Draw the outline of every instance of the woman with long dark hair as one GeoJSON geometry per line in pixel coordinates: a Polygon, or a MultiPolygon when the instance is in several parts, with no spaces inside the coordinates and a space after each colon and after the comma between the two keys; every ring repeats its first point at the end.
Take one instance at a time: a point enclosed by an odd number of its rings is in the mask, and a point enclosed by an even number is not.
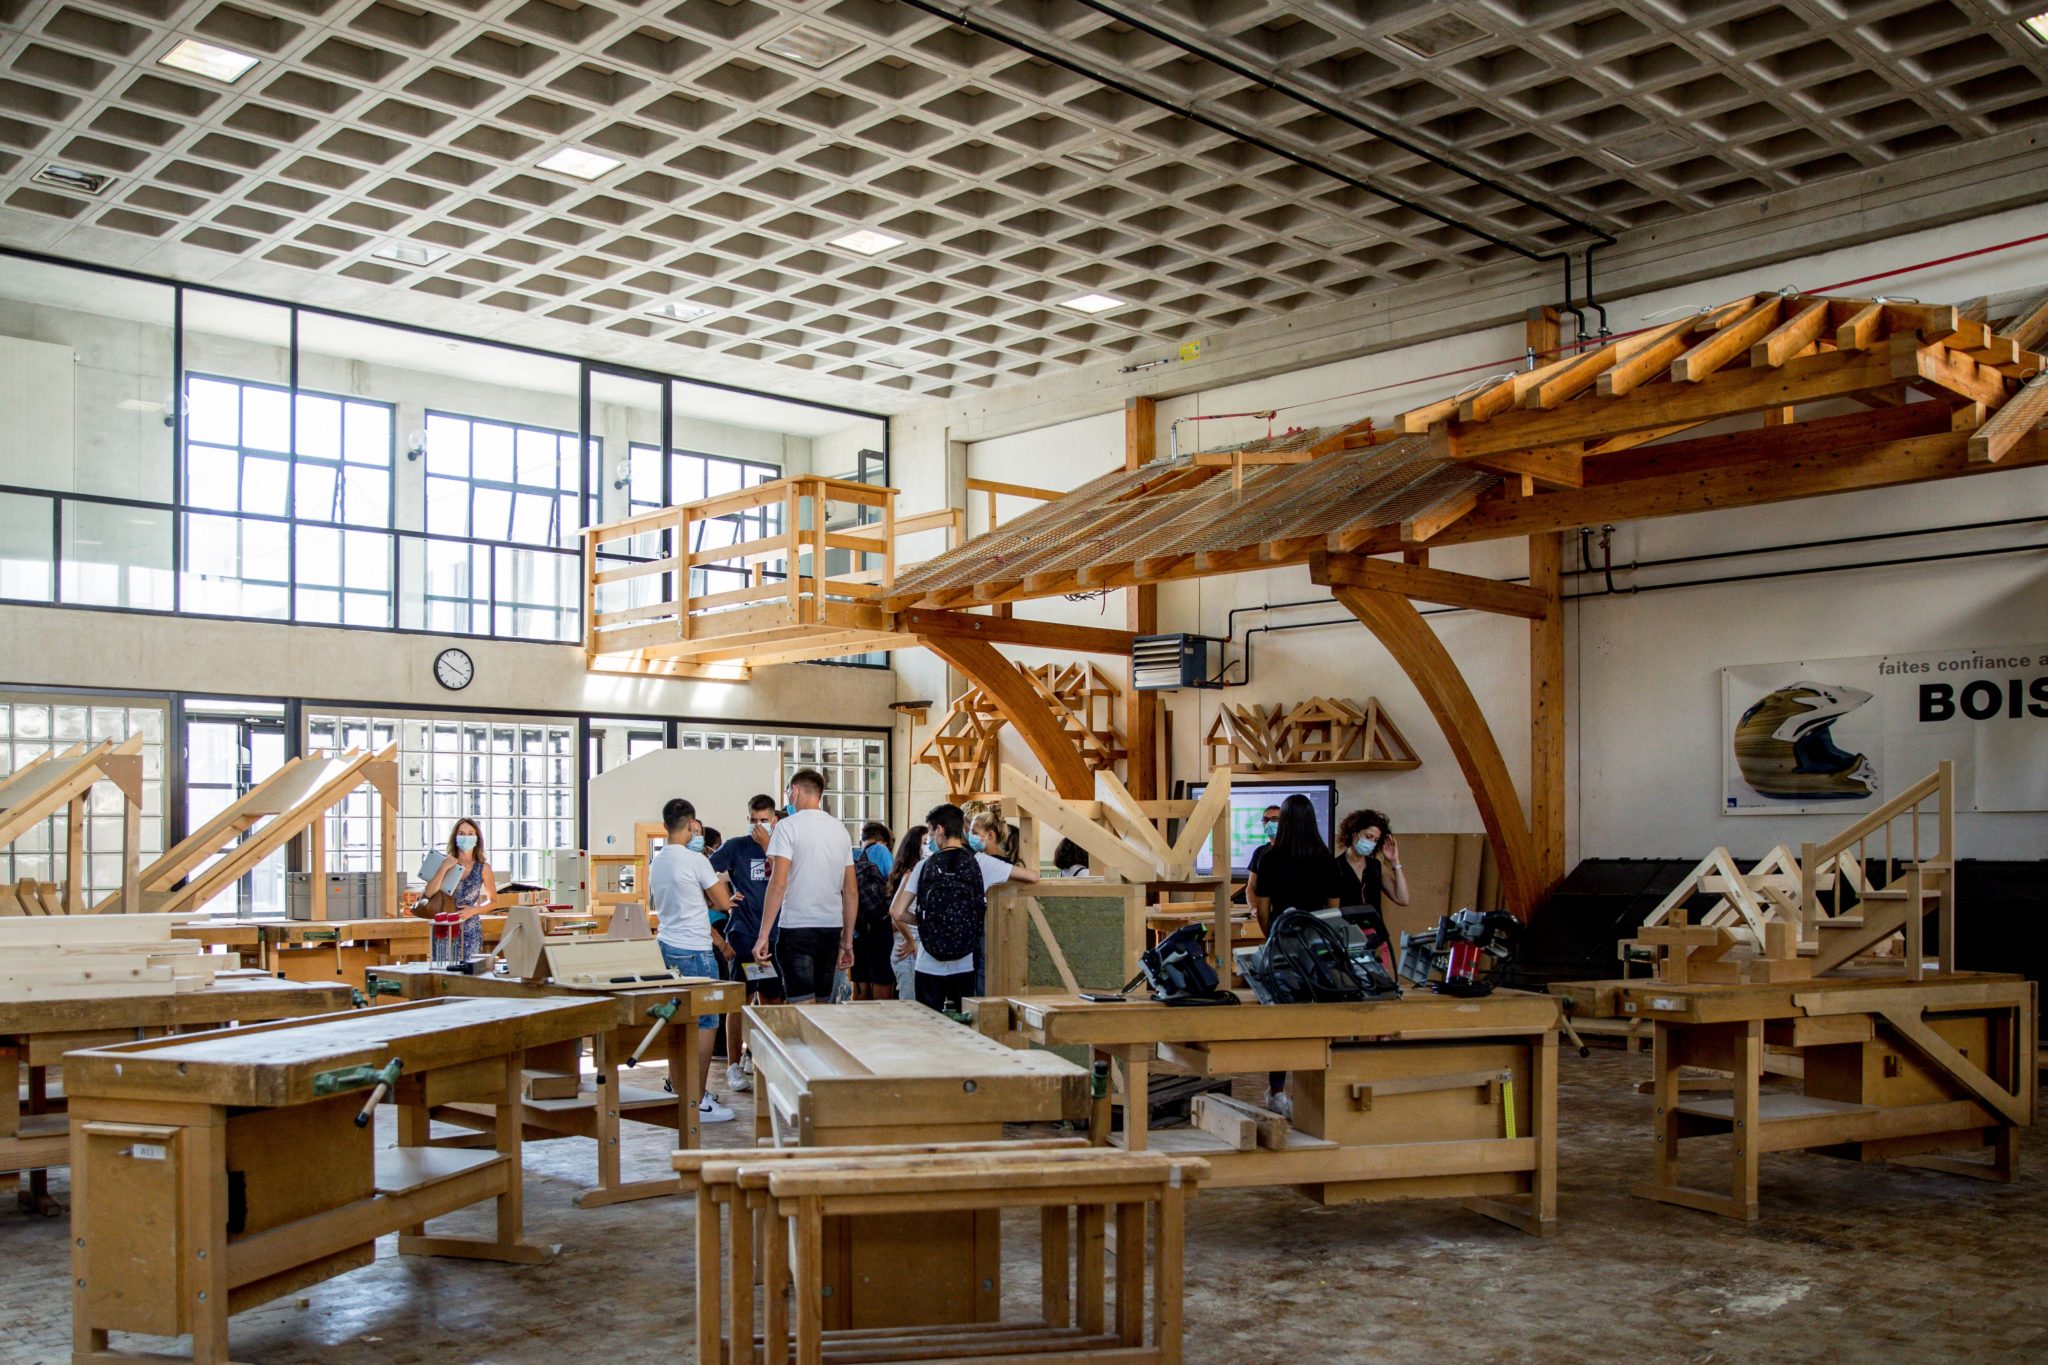
{"type": "MultiPolygon", "coordinates": [[[[889,879],[889,892],[892,903],[903,882],[925,855],[926,826],[918,823],[906,830],[894,853],[892,870],[889,879]]],[[[897,979],[897,998],[914,999],[914,967],[917,945],[912,929],[898,921],[895,926],[898,935],[891,960],[891,965],[897,979]]]]}
{"type": "MultiPolygon", "coordinates": [[[[1308,798],[1298,793],[1290,795],[1281,804],[1276,832],[1247,883],[1247,898],[1253,907],[1262,931],[1267,931],[1275,915],[1288,908],[1314,910],[1341,905],[1335,861],[1317,825],[1315,810],[1308,798]]],[[[1271,1072],[1266,1107],[1291,1118],[1291,1101],[1285,1092],[1286,1072],[1271,1072]]]]}
{"type": "Polygon", "coordinates": [[[454,961],[464,961],[482,954],[481,915],[492,907],[496,891],[495,877],[488,861],[478,822],[465,816],[455,822],[446,847],[448,857],[422,892],[422,899],[432,898],[438,891],[446,894],[462,917],[460,942],[454,961]]]}

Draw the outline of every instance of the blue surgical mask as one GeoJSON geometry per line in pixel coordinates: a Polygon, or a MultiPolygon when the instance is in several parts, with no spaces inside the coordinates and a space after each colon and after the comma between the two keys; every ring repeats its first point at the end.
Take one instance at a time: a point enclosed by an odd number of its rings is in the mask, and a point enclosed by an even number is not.
{"type": "Polygon", "coordinates": [[[465,852],[473,851],[477,843],[477,836],[469,834],[458,834],[455,838],[455,843],[458,850],[465,852]]]}
{"type": "Polygon", "coordinates": [[[689,840],[687,846],[690,851],[702,853],[705,846],[705,838],[701,835],[696,835],[689,840]]]}
{"type": "Polygon", "coordinates": [[[786,817],[792,816],[796,813],[795,808],[792,802],[786,802],[782,810],[782,815],[786,817]]]}
{"type": "Polygon", "coordinates": [[[1262,826],[1263,837],[1269,842],[1273,841],[1278,835],[1278,822],[1273,820],[1265,820],[1262,826]]]}
{"type": "Polygon", "coordinates": [[[1378,846],[1378,840],[1367,836],[1360,836],[1353,841],[1353,849],[1362,857],[1371,857],[1375,852],[1378,846]]]}
{"type": "Polygon", "coordinates": [[[931,856],[939,849],[933,837],[927,836],[924,841],[923,846],[923,851],[925,856],[931,856]]]}
{"type": "Polygon", "coordinates": [[[985,841],[978,835],[969,832],[967,836],[967,843],[971,850],[978,853],[985,851],[985,841]]]}

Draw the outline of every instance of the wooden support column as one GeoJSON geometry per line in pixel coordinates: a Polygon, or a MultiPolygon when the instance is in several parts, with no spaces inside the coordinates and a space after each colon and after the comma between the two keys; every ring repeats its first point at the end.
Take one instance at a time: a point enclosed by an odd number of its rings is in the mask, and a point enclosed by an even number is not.
{"type": "Polygon", "coordinates": [[[998,711],[1015,730],[1048,773],[1055,792],[1067,799],[1092,800],[1094,795],[1094,775],[1077,746],[1035,690],[1010,660],[984,641],[942,635],[920,636],[917,641],[986,692],[998,711]]]}
{"type": "MultiPolygon", "coordinates": [[[[1135,687],[1135,676],[1126,660],[1125,691],[1127,742],[1127,788],[1138,800],[1160,799],[1161,731],[1158,698],[1135,687]]],[[[1127,399],[1125,470],[1136,470],[1153,459],[1157,449],[1156,404],[1150,397],[1127,399]]],[[[1126,587],[1127,627],[1135,634],[1144,635],[1158,632],[1158,588],[1153,585],[1126,587]]]]}
{"type": "MultiPolygon", "coordinates": [[[[1528,539],[1529,587],[1549,597],[1549,612],[1530,623],[1531,824],[1538,897],[1546,896],[1565,876],[1565,738],[1564,629],[1562,613],[1562,532],[1531,534],[1528,539]]],[[[1525,320],[1525,343],[1537,353],[1537,365],[1546,364],[1546,353],[1555,353],[1561,341],[1560,317],[1556,309],[1543,306],[1531,309],[1525,320]]]]}
{"type": "Polygon", "coordinates": [[[1530,801],[1539,898],[1548,894],[1565,876],[1566,738],[1564,663],[1564,629],[1561,600],[1563,540],[1560,531],[1528,536],[1529,586],[1550,598],[1548,613],[1529,622],[1531,759],[1530,801]]]}
{"type": "Polygon", "coordinates": [[[1469,688],[1445,647],[1411,602],[1389,593],[1334,586],[1333,597],[1376,634],[1415,686],[1438,723],[1465,776],[1495,852],[1503,893],[1512,912],[1527,920],[1539,895],[1536,857],[1520,802],[1494,737],[1469,688]]]}

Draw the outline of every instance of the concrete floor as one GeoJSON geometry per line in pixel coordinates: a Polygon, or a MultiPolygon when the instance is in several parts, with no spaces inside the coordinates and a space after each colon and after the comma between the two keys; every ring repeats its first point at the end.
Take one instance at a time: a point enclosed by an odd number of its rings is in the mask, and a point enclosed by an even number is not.
{"type": "MultiPolygon", "coordinates": [[[[1627,1191],[1647,1163],[1649,1100],[1631,1087],[1648,1073],[1647,1058],[1598,1049],[1590,1059],[1562,1058],[1560,1234],[1538,1241],[1443,1202],[1319,1207],[1279,1189],[1203,1193],[1188,1219],[1187,1359],[1204,1362],[1416,1360],[1706,1362],[2048,1359],[2048,1158],[2036,1137],[2021,1142],[2020,1180],[2012,1187],[1800,1154],[1762,1158],[1764,1218],[1751,1226],[1631,1198],[1627,1191]]],[[[377,1264],[233,1319],[235,1358],[262,1363],[544,1362],[559,1365],[690,1359],[692,1208],[675,1198],[580,1212],[570,1202],[595,1167],[590,1143],[568,1139],[527,1148],[529,1236],[563,1244],[559,1259],[547,1269],[396,1257],[387,1243],[377,1264]]],[[[60,1362],[70,1351],[66,1221],[30,1217],[6,1203],[0,1215],[0,1361],[60,1362]]],[[[1006,1284],[1020,1314],[1036,1299],[1035,1250],[1029,1228],[1017,1226],[1006,1284]]],[[[638,1125],[628,1127],[628,1170],[658,1171],[672,1139],[638,1125]]],[[[714,1145],[738,1145],[751,1136],[751,1112],[739,1096],[740,1121],[706,1131],[714,1145]]],[[[169,1343],[116,1336],[116,1348],[162,1349],[169,1343]]]]}

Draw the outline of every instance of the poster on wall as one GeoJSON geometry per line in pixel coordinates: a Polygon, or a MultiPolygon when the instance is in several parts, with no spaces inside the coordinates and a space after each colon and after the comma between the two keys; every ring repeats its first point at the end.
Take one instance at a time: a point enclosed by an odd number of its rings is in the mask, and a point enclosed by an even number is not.
{"type": "Polygon", "coordinates": [[[1957,806],[1964,811],[2015,812],[2048,810],[2048,643],[1748,665],[1722,669],[1724,814],[1857,813],[1874,808],[1948,759],[1955,763],[1957,806]]]}

